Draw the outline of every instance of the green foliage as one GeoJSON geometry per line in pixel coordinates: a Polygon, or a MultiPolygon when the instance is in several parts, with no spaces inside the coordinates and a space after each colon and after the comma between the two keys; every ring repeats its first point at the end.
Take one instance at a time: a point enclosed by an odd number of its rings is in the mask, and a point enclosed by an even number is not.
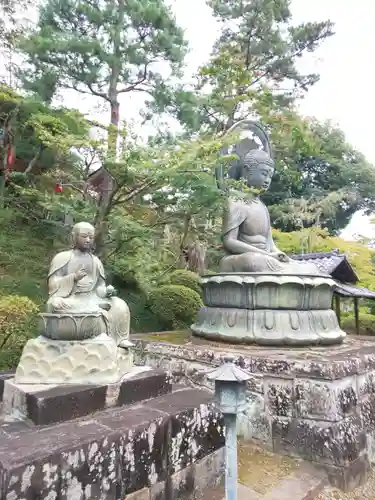
{"type": "Polygon", "coordinates": [[[10,295],[8,296],[0,296],[0,370],[10,369],[15,367],[22,352],[23,347],[27,340],[36,334],[38,308],[35,303],[28,298],[16,295],[10,295]]]}
{"type": "MultiPolygon", "coordinates": [[[[67,170],[74,162],[70,148],[77,147],[88,141],[89,124],[79,112],[61,107],[53,107],[45,105],[38,99],[23,96],[4,84],[0,84],[0,128],[8,129],[7,133],[12,136],[17,158],[17,167],[29,174],[36,170],[40,171],[49,170],[56,166],[67,170]]],[[[3,154],[6,144],[0,145],[0,150],[3,154]]]]}
{"type": "Polygon", "coordinates": [[[58,240],[53,238],[42,224],[38,224],[31,218],[26,222],[15,209],[0,210],[0,295],[14,295],[27,296],[37,304],[41,304],[47,295],[46,274],[52,254],[59,248],[58,240]]]}
{"type": "MultiPolygon", "coordinates": [[[[375,336],[375,315],[368,312],[362,308],[359,312],[359,335],[364,335],[375,336]]],[[[353,335],[357,334],[354,315],[353,311],[341,315],[341,326],[344,331],[349,334],[353,335]]]]}
{"type": "Polygon", "coordinates": [[[131,332],[135,332],[139,333],[146,332],[158,332],[163,330],[163,325],[158,316],[150,309],[146,295],[138,291],[136,292],[118,288],[118,296],[125,300],[129,307],[131,314],[131,332]]]}
{"type": "Polygon", "coordinates": [[[182,269],[178,269],[167,275],[163,281],[166,284],[177,285],[181,285],[193,290],[200,295],[203,293],[199,284],[199,280],[200,278],[198,274],[187,270],[182,269]]]}
{"type": "Polygon", "coordinates": [[[336,234],[347,225],[351,217],[356,211],[364,209],[369,211],[373,210],[375,199],[375,170],[358,151],[348,144],[342,131],[330,123],[320,123],[315,120],[302,120],[298,115],[289,113],[289,115],[277,118],[267,117],[272,126],[274,142],[276,146],[276,154],[277,170],[270,188],[263,200],[269,207],[274,226],[282,230],[289,231],[319,225],[328,229],[331,234],[336,234]]]}
{"type": "Polygon", "coordinates": [[[185,44],[182,30],[178,27],[170,10],[162,0],[129,2],[109,0],[101,1],[48,0],[40,8],[38,26],[19,40],[19,48],[26,56],[32,70],[23,71],[21,76],[26,87],[37,93],[45,100],[51,99],[50,89],[63,88],[72,88],[82,93],[92,94],[113,104],[117,103],[117,94],[135,91],[142,91],[150,95],[159,92],[164,80],[154,64],[167,61],[173,73],[178,72],[185,50],[185,44]],[[50,84],[46,86],[46,78],[50,84]]]}
{"type": "Polygon", "coordinates": [[[24,297],[16,295],[0,296],[0,350],[9,346],[23,345],[26,339],[30,337],[30,333],[28,329],[30,325],[30,318],[34,319],[34,317],[37,313],[38,309],[37,305],[27,297],[24,297]]]}
{"type": "Polygon", "coordinates": [[[367,247],[359,242],[347,241],[335,236],[335,237],[330,236],[327,230],[312,228],[314,229],[284,233],[277,230],[273,231],[273,237],[278,248],[288,254],[297,254],[313,252],[327,252],[337,248],[340,253],[345,253],[350,263],[359,277],[361,286],[371,289],[375,288],[374,287],[375,268],[374,263],[375,251],[367,247]]]}
{"type": "Polygon", "coordinates": [[[201,299],[198,293],[184,286],[178,285],[163,285],[153,290],[149,296],[149,304],[150,308],[159,318],[166,330],[175,329],[183,329],[188,327],[193,323],[200,308],[203,304],[201,299]]]}
{"type": "Polygon", "coordinates": [[[182,86],[176,89],[166,107],[170,111],[191,130],[209,129],[219,131],[226,130],[236,121],[261,112],[273,106],[278,108],[287,106],[311,87],[320,78],[315,74],[301,74],[297,68],[297,61],[303,54],[314,51],[322,42],[333,34],[333,24],[328,21],[316,23],[311,22],[293,26],[290,0],[234,0],[230,2],[223,0],[209,0],[209,4],[220,29],[220,35],[215,44],[209,61],[200,68],[196,85],[190,91],[182,86]]]}

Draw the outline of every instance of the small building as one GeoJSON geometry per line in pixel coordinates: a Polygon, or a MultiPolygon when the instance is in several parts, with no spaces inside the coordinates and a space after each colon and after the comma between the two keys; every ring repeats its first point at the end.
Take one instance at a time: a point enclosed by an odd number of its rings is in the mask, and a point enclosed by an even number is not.
{"type": "Polygon", "coordinates": [[[334,307],[340,324],[341,320],[341,309],[340,298],[352,298],[354,303],[354,308],[356,331],[358,335],[359,331],[359,318],[358,305],[359,299],[375,300],[375,292],[354,285],[360,280],[347,258],[345,254],[340,254],[338,248],[328,252],[313,253],[293,255],[293,259],[303,261],[314,263],[324,274],[329,274],[336,283],[334,294],[334,307]]]}

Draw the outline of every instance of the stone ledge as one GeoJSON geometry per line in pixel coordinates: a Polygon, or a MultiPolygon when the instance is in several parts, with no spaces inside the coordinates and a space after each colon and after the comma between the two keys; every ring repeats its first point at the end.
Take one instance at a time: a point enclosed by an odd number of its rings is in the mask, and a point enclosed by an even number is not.
{"type": "MultiPolygon", "coordinates": [[[[172,475],[192,466],[199,467],[197,463],[223,447],[224,443],[222,419],[212,405],[212,395],[204,391],[185,388],[131,407],[110,409],[98,413],[93,417],[37,429],[25,421],[0,425],[0,456],[1,498],[29,498],[71,500],[76,495],[82,500],[118,500],[146,488],[155,488],[155,483],[164,483],[164,489],[170,487],[172,475]]],[[[211,460],[211,469],[218,469],[217,462],[211,460]]],[[[164,500],[166,496],[160,496],[159,500],[164,500]]]]}
{"type": "Polygon", "coordinates": [[[276,347],[234,345],[191,337],[186,339],[186,344],[175,344],[168,342],[155,340],[158,335],[154,336],[152,341],[148,340],[146,335],[137,334],[131,338],[135,346],[133,350],[137,363],[140,358],[163,359],[173,358],[182,362],[202,363],[216,366],[220,364],[225,353],[231,353],[242,368],[253,374],[281,376],[283,375],[304,378],[314,378],[324,380],[337,380],[350,376],[362,374],[373,370],[375,374],[375,338],[363,337],[347,337],[343,344],[337,346],[296,348],[290,347],[276,347]]]}
{"type": "Polygon", "coordinates": [[[13,377],[14,377],[14,371],[12,372],[4,372],[0,373],[0,403],[2,402],[3,398],[3,396],[5,381],[13,377]]]}
{"type": "Polygon", "coordinates": [[[120,383],[107,385],[60,385],[47,388],[48,386],[17,385],[9,376],[4,383],[4,410],[10,413],[15,409],[29,419],[36,425],[47,425],[70,420],[86,416],[94,412],[102,410],[110,406],[120,406],[132,404],[144,400],[170,393],[173,387],[165,371],[155,369],[133,374],[128,374],[120,383]]]}

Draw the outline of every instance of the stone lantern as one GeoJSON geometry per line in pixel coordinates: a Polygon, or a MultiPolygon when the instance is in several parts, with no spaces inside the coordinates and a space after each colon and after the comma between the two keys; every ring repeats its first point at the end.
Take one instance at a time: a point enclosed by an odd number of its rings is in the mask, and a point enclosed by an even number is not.
{"type": "Polygon", "coordinates": [[[208,373],[207,378],[215,382],[215,400],[219,410],[223,413],[225,425],[225,443],[226,453],[225,478],[226,500],[237,500],[237,434],[236,430],[237,414],[246,409],[246,398],[247,380],[251,377],[246,372],[238,367],[234,363],[234,357],[227,354],[224,358],[224,363],[216,369],[208,373]]]}

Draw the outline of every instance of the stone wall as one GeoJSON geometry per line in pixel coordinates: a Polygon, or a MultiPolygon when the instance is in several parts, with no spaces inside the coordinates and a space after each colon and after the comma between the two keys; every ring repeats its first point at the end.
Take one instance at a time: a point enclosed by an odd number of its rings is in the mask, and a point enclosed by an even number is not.
{"type": "Polygon", "coordinates": [[[36,426],[28,421],[0,422],[0,500],[122,500],[130,498],[153,500],[183,500],[192,499],[194,489],[199,489],[203,477],[208,484],[216,484],[222,478],[223,462],[224,429],[221,417],[212,405],[212,396],[206,392],[179,386],[172,393],[129,406],[103,410],[85,418],[47,426],[36,426]]]}
{"type": "Polygon", "coordinates": [[[239,346],[193,341],[180,345],[158,342],[149,342],[143,337],[136,340],[136,362],[161,367],[170,372],[175,381],[182,381],[193,386],[213,390],[212,384],[207,380],[206,373],[222,362],[223,355],[229,352],[234,355],[239,365],[250,373],[251,377],[248,386],[248,408],[239,418],[239,433],[248,439],[255,439],[276,452],[303,458],[326,470],[332,483],[348,491],[365,480],[371,464],[375,462],[375,343],[372,339],[349,338],[342,346],[299,349],[279,349],[239,346]]]}

